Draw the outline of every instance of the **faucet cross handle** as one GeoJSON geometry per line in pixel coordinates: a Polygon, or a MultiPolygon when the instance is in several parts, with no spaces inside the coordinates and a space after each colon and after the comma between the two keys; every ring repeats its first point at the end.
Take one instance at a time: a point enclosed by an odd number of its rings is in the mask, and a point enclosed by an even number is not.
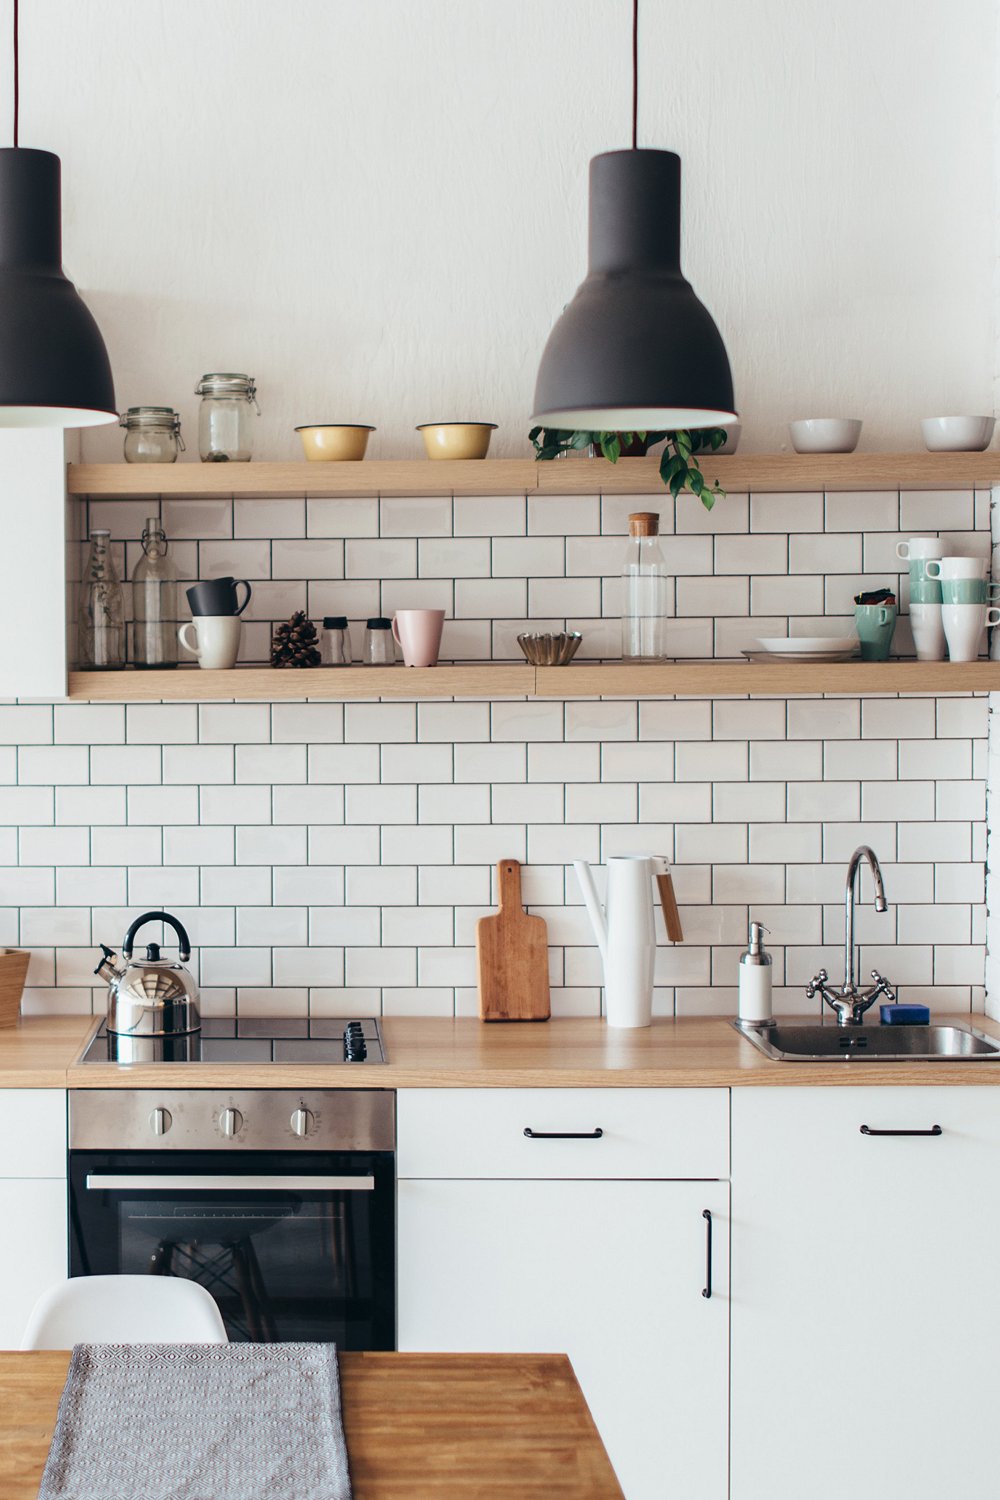
{"type": "Polygon", "coordinates": [[[868,997],[868,1003],[871,1004],[883,994],[889,1002],[894,1003],[897,998],[896,993],[887,980],[880,974],[878,970],[873,968],[871,972],[871,977],[875,984],[868,997]]]}
{"type": "Polygon", "coordinates": [[[825,968],[821,968],[819,972],[806,984],[805,991],[807,998],[814,998],[817,993],[821,993],[828,980],[828,974],[825,968]]]}

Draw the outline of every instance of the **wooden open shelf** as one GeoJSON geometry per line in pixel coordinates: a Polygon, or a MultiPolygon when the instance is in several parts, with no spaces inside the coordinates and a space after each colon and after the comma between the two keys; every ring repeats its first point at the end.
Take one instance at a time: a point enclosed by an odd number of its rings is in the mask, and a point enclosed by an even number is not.
{"type": "MultiPolygon", "coordinates": [[[[163,496],[189,497],[348,498],[379,496],[429,496],[613,494],[655,494],[662,489],[656,457],[618,461],[569,459],[538,463],[531,459],[467,461],[364,461],[360,463],[181,463],[174,465],[84,464],[68,466],[68,490],[72,495],[108,498],[163,496]]],[[[855,491],[988,488],[1000,482],[1000,451],[981,453],[859,453],[844,455],[752,454],[702,458],[704,474],[730,492],[855,491]]]]}
{"type": "Polygon", "coordinates": [[[217,671],[180,668],[175,671],[70,672],[68,697],[75,700],[127,702],[162,701],[324,699],[328,700],[534,697],[554,699],[601,697],[845,694],[985,692],[1000,690],[1000,662],[982,661],[973,663],[859,662],[798,666],[793,663],[748,663],[744,661],[699,661],[638,665],[580,663],[559,669],[513,664],[444,665],[425,669],[353,667],[282,670],[259,666],[217,671]]]}

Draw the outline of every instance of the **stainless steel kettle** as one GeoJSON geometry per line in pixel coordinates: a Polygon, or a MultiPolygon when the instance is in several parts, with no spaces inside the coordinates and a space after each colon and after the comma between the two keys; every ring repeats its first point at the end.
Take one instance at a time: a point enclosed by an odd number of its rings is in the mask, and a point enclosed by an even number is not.
{"type": "Polygon", "coordinates": [[[198,985],[183,964],[190,959],[191,947],[187,932],[177,919],[164,911],[149,911],[138,917],[127,930],[122,946],[123,964],[118,964],[116,952],[101,943],[103,957],[94,972],[109,983],[108,1031],[116,1035],[162,1037],[182,1035],[201,1029],[198,985]],[[134,936],[142,926],[151,921],[164,921],[176,931],[179,942],[178,963],[163,958],[158,943],[147,944],[145,959],[133,959],[134,936]]]}

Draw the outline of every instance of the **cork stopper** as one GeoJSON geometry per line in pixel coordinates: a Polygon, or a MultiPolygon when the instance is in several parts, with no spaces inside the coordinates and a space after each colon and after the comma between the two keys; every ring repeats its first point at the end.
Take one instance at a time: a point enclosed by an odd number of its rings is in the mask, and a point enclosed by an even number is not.
{"type": "Polygon", "coordinates": [[[629,514],[629,532],[631,537],[649,537],[658,535],[659,527],[659,515],[653,511],[629,514]]]}

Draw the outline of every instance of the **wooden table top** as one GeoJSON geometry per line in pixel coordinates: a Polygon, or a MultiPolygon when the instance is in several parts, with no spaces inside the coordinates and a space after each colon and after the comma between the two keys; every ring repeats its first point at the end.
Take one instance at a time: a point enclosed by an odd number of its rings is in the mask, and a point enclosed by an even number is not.
{"type": "MultiPolygon", "coordinates": [[[[621,1491],[566,1355],[359,1353],[340,1354],[343,1413],[354,1500],[413,1500],[414,1496],[461,1500],[484,1500],[488,1497],[573,1497],[577,1500],[623,1500],[621,1491]]],[[[4,1500],[36,1500],[69,1360],[68,1352],[0,1352],[0,1493],[4,1500]]]]}

